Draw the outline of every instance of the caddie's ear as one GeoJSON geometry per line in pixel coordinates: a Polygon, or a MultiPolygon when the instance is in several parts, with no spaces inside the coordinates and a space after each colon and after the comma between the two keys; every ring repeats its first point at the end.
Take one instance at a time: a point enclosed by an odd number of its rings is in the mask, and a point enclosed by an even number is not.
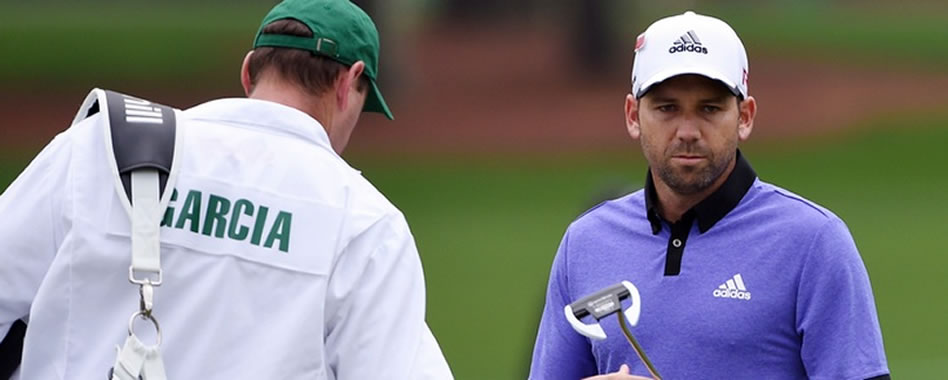
{"type": "Polygon", "coordinates": [[[625,121],[629,135],[634,139],[638,139],[640,136],[640,127],[638,113],[639,99],[636,99],[631,93],[626,96],[625,105],[625,121]]]}
{"type": "Polygon", "coordinates": [[[739,119],[738,133],[739,141],[745,141],[750,137],[753,127],[753,123],[757,112],[756,99],[751,96],[739,103],[739,119]]]}
{"type": "Polygon", "coordinates": [[[338,75],[335,86],[337,104],[340,109],[346,109],[349,105],[351,93],[357,91],[360,76],[364,73],[365,63],[362,61],[358,61],[338,75]]]}
{"type": "Polygon", "coordinates": [[[240,80],[243,88],[245,92],[245,95],[249,97],[253,90],[253,86],[249,69],[249,61],[254,51],[252,50],[246,54],[244,59],[242,63],[240,74],[240,80]]]}

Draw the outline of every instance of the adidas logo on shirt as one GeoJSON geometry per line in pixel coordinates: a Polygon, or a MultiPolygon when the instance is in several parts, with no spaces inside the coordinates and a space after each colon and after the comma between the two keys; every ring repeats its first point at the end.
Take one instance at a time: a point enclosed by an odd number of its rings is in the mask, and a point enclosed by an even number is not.
{"type": "Polygon", "coordinates": [[[713,291],[713,296],[720,298],[729,298],[745,300],[751,300],[751,292],[747,291],[746,287],[743,281],[741,274],[735,274],[732,279],[729,279],[723,284],[713,291]]]}
{"type": "Polygon", "coordinates": [[[708,54],[708,50],[702,44],[695,32],[692,30],[687,32],[676,40],[669,49],[669,53],[692,52],[704,54],[708,54]]]}

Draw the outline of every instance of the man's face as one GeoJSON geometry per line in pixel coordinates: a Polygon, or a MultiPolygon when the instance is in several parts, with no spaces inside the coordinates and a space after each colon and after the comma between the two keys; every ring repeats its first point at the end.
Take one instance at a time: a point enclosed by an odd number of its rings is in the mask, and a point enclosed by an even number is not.
{"type": "Polygon", "coordinates": [[[630,94],[626,107],[629,132],[632,137],[640,140],[643,152],[649,164],[655,180],[662,182],[675,192],[682,195],[697,194],[710,187],[730,168],[735,157],[738,143],[749,137],[755,107],[753,97],[741,102],[721,83],[700,75],[681,75],[669,79],[655,86],[637,101],[630,94]]]}

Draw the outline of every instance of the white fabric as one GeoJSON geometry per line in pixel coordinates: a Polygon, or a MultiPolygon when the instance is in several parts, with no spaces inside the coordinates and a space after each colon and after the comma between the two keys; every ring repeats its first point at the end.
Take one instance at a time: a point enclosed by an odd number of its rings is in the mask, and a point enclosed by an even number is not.
{"type": "MultiPolygon", "coordinates": [[[[130,223],[131,263],[130,274],[135,275],[141,271],[157,273],[160,281],[161,272],[160,257],[159,225],[161,220],[159,185],[159,175],[156,169],[136,169],[130,174],[131,190],[131,208],[130,223]]],[[[159,345],[149,346],[142,344],[130,327],[129,335],[124,346],[118,353],[113,369],[113,380],[139,380],[139,375],[145,380],[166,380],[166,374],[159,345]]],[[[134,277],[134,281],[146,281],[139,284],[141,301],[140,312],[151,313],[153,309],[154,291],[151,278],[134,277]]],[[[126,196],[123,191],[119,196],[126,196]]]]}
{"type": "Polygon", "coordinates": [[[111,380],[139,380],[140,375],[142,380],[165,380],[167,379],[161,354],[158,346],[148,346],[143,343],[133,335],[129,335],[124,344],[119,350],[113,368],[111,380]]]}
{"type": "MultiPolygon", "coordinates": [[[[151,313],[153,309],[154,289],[151,277],[137,278],[138,272],[145,271],[158,274],[158,286],[161,280],[159,226],[161,218],[158,170],[152,169],[137,169],[130,174],[131,190],[131,207],[130,224],[131,262],[130,273],[135,281],[146,281],[139,284],[141,301],[140,312],[151,313]]],[[[144,380],[166,380],[165,370],[161,356],[160,346],[145,347],[138,339],[131,329],[124,347],[118,352],[112,380],[137,380],[140,373],[144,380]]],[[[124,192],[118,196],[126,196],[124,192]]]]}
{"type": "MultiPolygon", "coordinates": [[[[333,152],[323,127],[304,113],[275,103],[244,99],[224,99],[206,103],[178,114],[179,147],[187,152],[181,161],[175,200],[170,201],[171,226],[161,227],[161,264],[165,281],[153,296],[162,331],[161,349],[168,379],[452,379],[439,347],[424,322],[425,294],[422,267],[413,238],[402,214],[356,171],[333,152]],[[280,249],[283,240],[268,239],[281,210],[292,215],[285,252],[280,249]],[[188,218],[182,210],[198,210],[196,218],[188,218]],[[222,212],[224,199],[228,200],[230,212],[222,212]]],[[[138,289],[128,283],[130,221],[116,193],[105,155],[101,116],[93,116],[56,137],[0,197],[0,331],[29,314],[29,322],[20,379],[103,379],[115,360],[114,345],[126,340],[128,317],[139,305],[138,289]]]]}
{"type": "Polygon", "coordinates": [[[683,14],[663,18],[650,25],[637,39],[632,75],[632,92],[638,98],[653,85],[671,77],[683,74],[697,74],[721,81],[731,88],[735,89],[744,97],[748,97],[748,60],[744,46],[737,34],[728,24],[721,20],[689,11],[683,14]],[[685,51],[673,50],[679,46],[692,48],[700,51],[685,51]]]}
{"type": "MultiPolygon", "coordinates": [[[[155,273],[160,273],[159,226],[161,219],[161,211],[159,207],[159,177],[156,169],[138,169],[131,173],[132,214],[131,219],[131,246],[132,268],[135,272],[144,271],[155,273]]],[[[142,279],[136,275],[136,279],[142,279]]]]}

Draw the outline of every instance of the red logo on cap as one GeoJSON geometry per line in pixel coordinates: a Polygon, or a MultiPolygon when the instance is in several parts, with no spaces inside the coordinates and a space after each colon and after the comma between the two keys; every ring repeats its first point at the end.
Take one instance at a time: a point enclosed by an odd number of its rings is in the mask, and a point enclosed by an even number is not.
{"type": "Polygon", "coordinates": [[[742,81],[745,88],[745,92],[748,88],[748,72],[745,68],[743,71],[743,76],[742,81]]]}
{"type": "Polygon", "coordinates": [[[645,37],[644,33],[638,36],[636,40],[636,43],[634,51],[637,52],[644,46],[645,42],[645,37]]]}

